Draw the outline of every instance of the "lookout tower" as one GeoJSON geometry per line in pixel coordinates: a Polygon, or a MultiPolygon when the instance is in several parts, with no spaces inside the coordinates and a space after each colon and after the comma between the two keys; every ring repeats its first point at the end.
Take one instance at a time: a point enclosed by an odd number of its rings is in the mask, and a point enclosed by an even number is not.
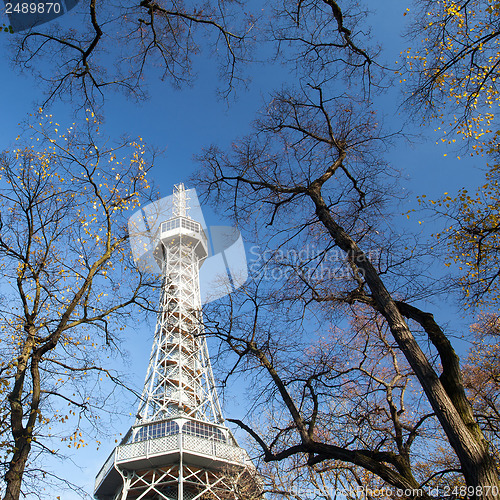
{"type": "Polygon", "coordinates": [[[94,496],[99,500],[161,499],[166,500],[235,500],[243,496],[238,491],[243,478],[245,499],[259,498],[259,480],[245,450],[239,447],[230,430],[225,426],[213,378],[204,332],[201,309],[199,278],[199,270],[208,254],[207,238],[200,223],[189,217],[188,198],[183,183],[175,187],[172,217],[160,224],[153,254],[162,271],[162,288],[154,340],[144,387],[135,422],[120,443],[111,454],[96,477],[94,496]]]}

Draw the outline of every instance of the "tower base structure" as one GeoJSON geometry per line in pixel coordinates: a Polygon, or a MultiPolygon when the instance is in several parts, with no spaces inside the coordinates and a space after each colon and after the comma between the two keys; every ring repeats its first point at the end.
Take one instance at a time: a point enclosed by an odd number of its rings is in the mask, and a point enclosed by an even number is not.
{"type": "Polygon", "coordinates": [[[262,498],[260,480],[245,450],[238,446],[228,428],[192,419],[180,418],[133,426],[105,463],[96,477],[95,488],[95,497],[100,500],[138,500],[142,499],[185,500],[233,500],[242,499],[249,500],[262,498]]]}

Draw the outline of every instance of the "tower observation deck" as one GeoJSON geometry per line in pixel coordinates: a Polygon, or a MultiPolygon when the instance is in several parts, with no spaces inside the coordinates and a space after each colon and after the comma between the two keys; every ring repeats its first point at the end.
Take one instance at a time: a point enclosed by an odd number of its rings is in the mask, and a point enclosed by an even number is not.
{"type": "Polygon", "coordinates": [[[208,243],[202,225],[188,216],[188,201],[184,184],[178,184],[174,190],[173,216],[159,225],[154,257],[162,270],[161,296],[153,345],[143,391],[135,422],[104,464],[96,477],[94,495],[99,500],[161,499],[170,500],[222,499],[227,500],[260,498],[260,481],[246,452],[239,447],[230,430],[225,426],[213,378],[204,332],[201,309],[199,270],[208,254],[208,243]]]}

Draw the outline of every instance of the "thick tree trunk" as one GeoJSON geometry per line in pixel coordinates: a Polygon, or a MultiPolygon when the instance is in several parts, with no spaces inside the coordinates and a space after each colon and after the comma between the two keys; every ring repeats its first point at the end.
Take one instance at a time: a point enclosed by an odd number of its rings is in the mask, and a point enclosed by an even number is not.
{"type": "Polygon", "coordinates": [[[23,437],[16,442],[16,450],[13,457],[10,462],[9,468],[5,476],[6,488],[5,496],[3,500],[19,500],[21,491],[22,480],[30,450],[31,450],[31,446],[26,437],[23,437]]]}
{"type": "Polygon", "coordinates": [[[18,363],[14,386],[9,395],[11,430],[14,441],[14,452],[9,464],[9,468],[5,476],[6,488],[4,500],[19,500],[21,489],[22,481],[31,447],[31,442],[33,438],[33,432],[40,401],[40,380],[38,366],[40,356],[32,356],[30,370],[32,384],[30,410],[25,427],[23,423],[24,414],[22,396],[28,365],[28,360],[32,352],[34,341],[33,329],[30,324],[26,329],[28,336],[22,354],[18,358],[18,363]]]}

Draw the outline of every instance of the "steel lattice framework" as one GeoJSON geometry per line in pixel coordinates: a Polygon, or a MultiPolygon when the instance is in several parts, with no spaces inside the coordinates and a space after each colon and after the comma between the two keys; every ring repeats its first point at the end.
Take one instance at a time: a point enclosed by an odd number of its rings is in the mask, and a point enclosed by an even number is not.
{"type": "MultiPolygon", "coordinates": [[[[164,280],[155,337],[138,415],[138,420],[151,421],[185,415],[208,422],[221,423],[223,419],[213,379],[203,327],[200,299],[198,274],[200,262],[192,245],[186,244],[182,242],[164,246],[164,280]]],[[[183,223],[191,221],[180,219],[183,223]]]]}
{"type": "Polygon", "coordinates": [[[246,452],[238,446],[229,429],[225,426],[215,386],[204,332],[200,298],[199,269],[208,254],[207,238],[201,225],[189,217],[186,191],[181,183],[174,190],[173,217],[161,223],[154,255],[162,270],[163,278],[156,330],[144,387],[135,423],[105,463],[96,478],[95,497],[100,500],[151,499],[180,500],[212,499],[227,500],[260,498],[260,481],[246,452]]]}

